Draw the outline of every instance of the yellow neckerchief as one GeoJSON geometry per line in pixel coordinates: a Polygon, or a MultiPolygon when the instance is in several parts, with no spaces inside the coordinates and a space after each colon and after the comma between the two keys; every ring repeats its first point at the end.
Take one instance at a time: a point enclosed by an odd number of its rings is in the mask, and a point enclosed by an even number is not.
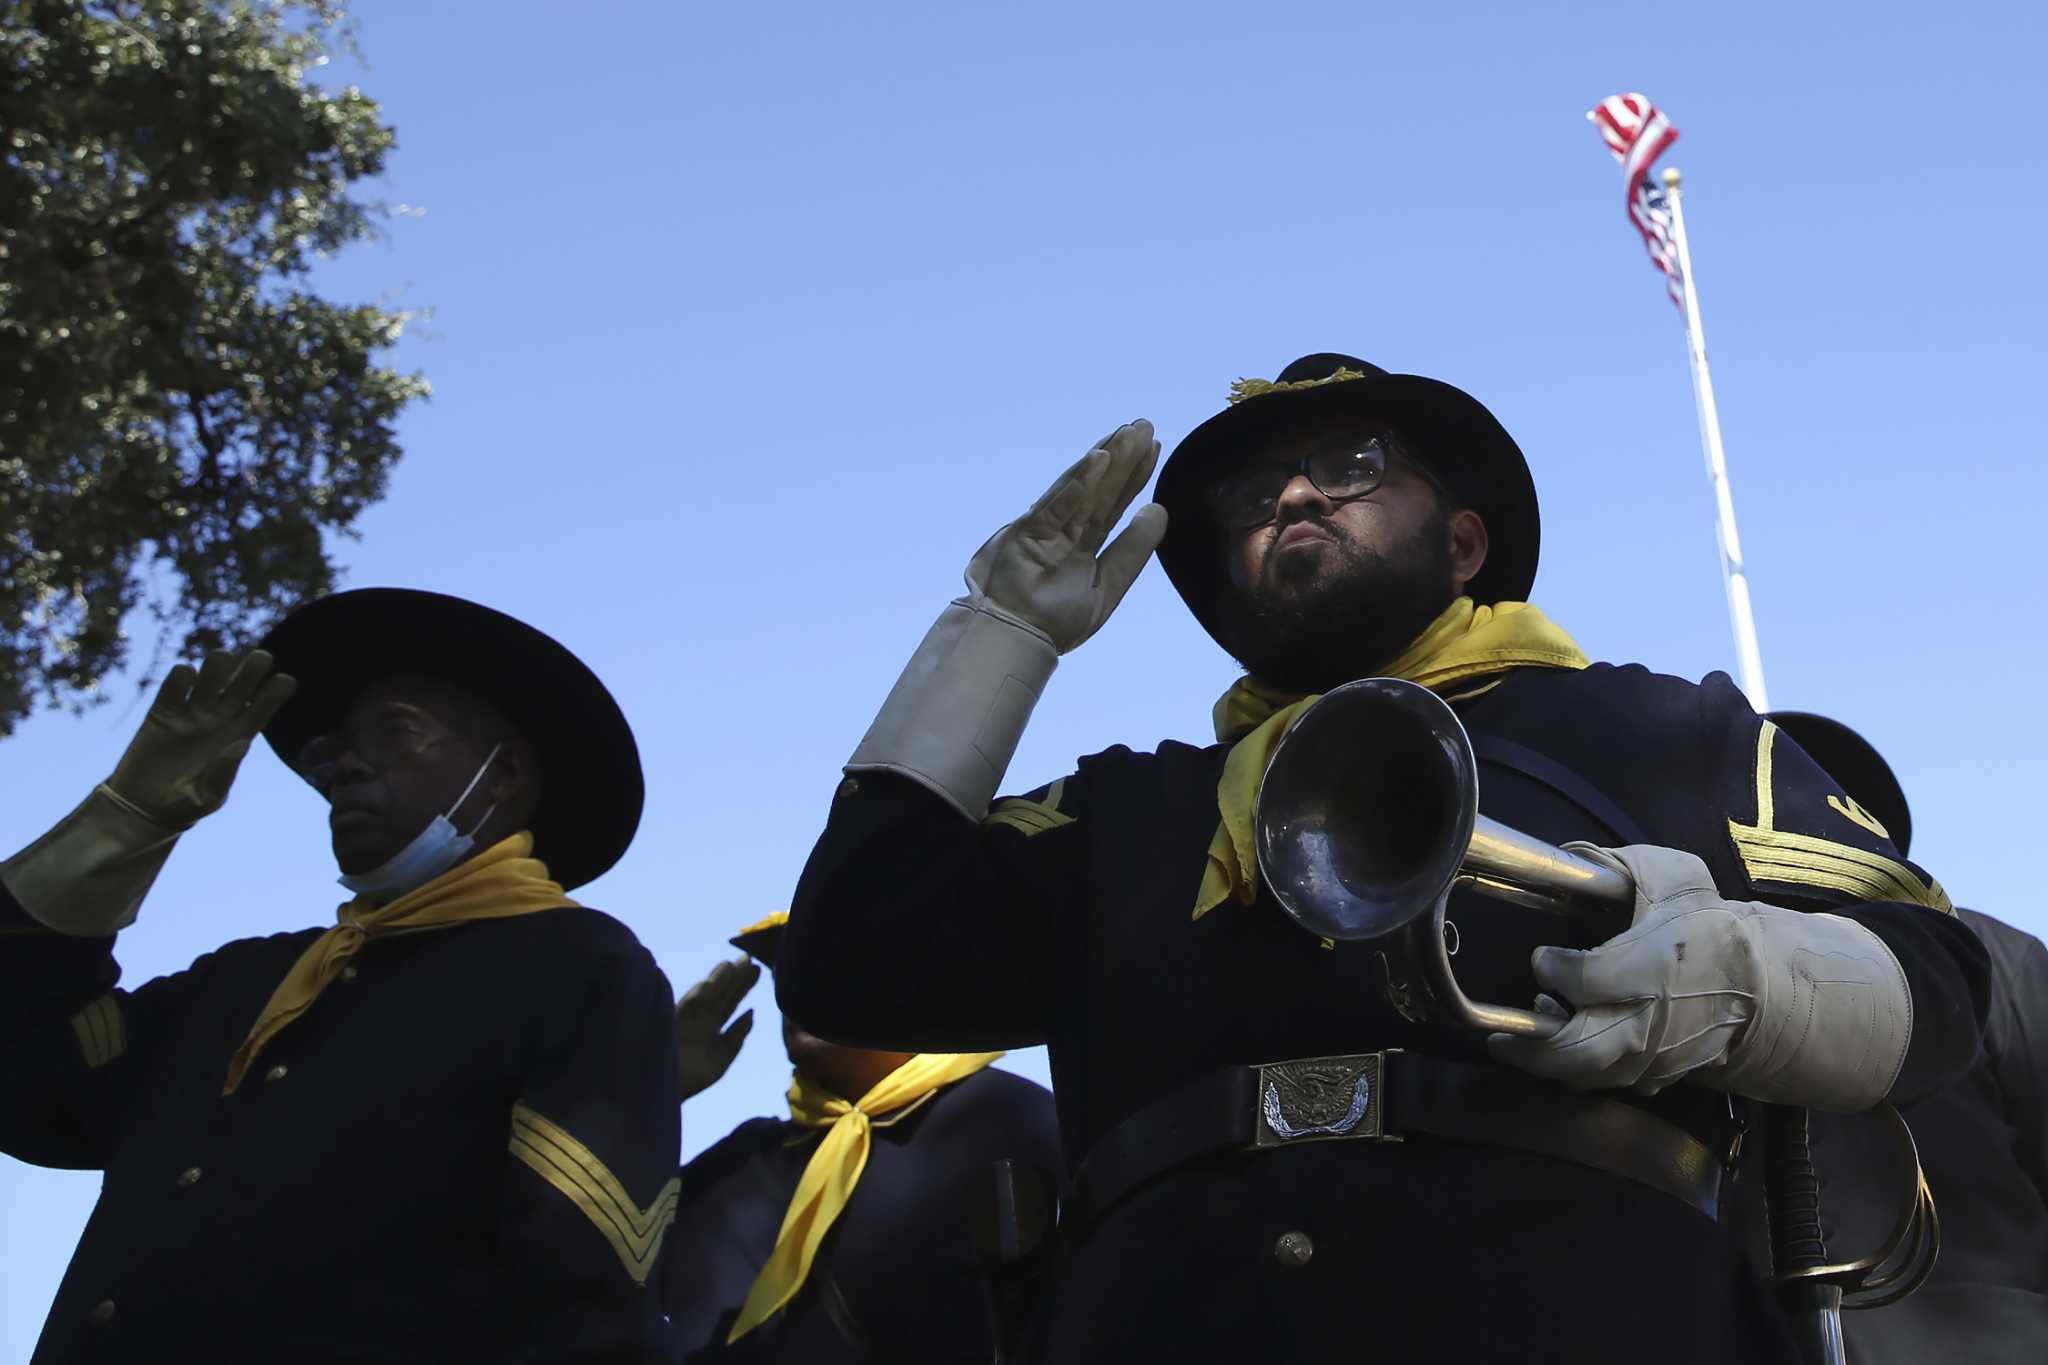
{"type": "MultiPolygon", "coordinates": [[[[1258,878],[1254,829],[1257,797],[1267,767],[1280,740],[1317,696],[1278,692],[1246,676],[1233,685],[1215,705],[1214,718],[1218,740],[1235,740],[1217,790],[1221,821],[1207,852],[1208,861],[1192,915],[1197,920],[1228,898],[1250,905],[1257,898],[1258,878]]],[[[1460,597],[1382,672],[1435,689],[1520,667],[1582,669],[1590,662],[1569,635],[1529,604],[1509,602],[1477,607],[1470,597],[1460,597]]]]}
{"type": "Polygon", "coordinates": [[[507,838],[385,906],[370,904],[359,898],[338,908],[338,923],[311,943],[279,984],[230,1062],[223,1095],[234,1093],[258,1054],[280,1031],[304,1014],[365,942],[398,933],[577,906],[549,876],[545,863],[532,858],[534,836],[523,832],[507,838]]]}
{"type": "Polygon", "coordinates": [[[966,1054],[919,1054],[891,1073],[853,1104],[797,1074],[788,1092],[792,1121],[804,1127],[829,1127],[806,1166],[785,1215],[773,1250],[755,1280],[726,1341],[733,1344],[783,1307],[804,1284],[822,1240],[848,1204],[869,1157],[871,1128],[897,1121],[874,1122],[891,1112],[901,1118],[941,1088],[976,1073],[1005,1054],[997,1052],[966,1054]]]}

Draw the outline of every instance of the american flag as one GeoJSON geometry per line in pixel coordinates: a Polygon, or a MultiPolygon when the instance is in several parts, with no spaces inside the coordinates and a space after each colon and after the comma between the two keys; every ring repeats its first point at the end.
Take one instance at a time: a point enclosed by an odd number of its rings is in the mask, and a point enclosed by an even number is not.
{"type": "Polygon", "coordinates": [[[1645,95],[1632,92],[1609,97],[1587,115],[1623,168],[1629,218],[1643,238],[1653,264],[1664,275],[1673,304],[1683,308],[1683,278],[1672,237],[1672,221],[1668,199],[1651,174],[1652,165],[1680,135],[1667,118],[1645,95]]]}

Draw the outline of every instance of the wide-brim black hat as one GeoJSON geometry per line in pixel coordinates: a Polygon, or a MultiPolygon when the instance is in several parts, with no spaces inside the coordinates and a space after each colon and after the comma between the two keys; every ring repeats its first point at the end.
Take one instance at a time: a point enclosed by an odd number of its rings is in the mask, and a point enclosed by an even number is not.
{"type": "Polygon", "coordinates": [[[309,603],[278,623],[258,646],[275,657],[277,671],[295,677],[299,688],[263,733],[279,757],[294,768],[308,741],[335,730],[357,697],[380,678],[406,674],[439,678],[472,689],[503,709],[533,747],[541,778],[541,802],[532,824],[537,852],[555,880],[568,889],[590,882],[615,865],[633,840],[644,805],[644,780],[635,738],[618,704],[595,674],[562,644],[511,616],[460,598],[411,589],[373,588],[341,592],[309,603]]]}
{"type": "Polygon", "coordinates": [[[1499,421],[1479,401],[1452,385],[1421,376],[1391,373],[1348,354],[1320,353],[1293,361],[1272,381],[1196,427],[1173,451],[1158,479],[1154,498],[1168,509],[1170,525],[1158,555],[1171,581],[1205,630],[1217,634],[1215,614],[1229,589],[1224,530],[1214,520],[1205,494],[1215,479],[1281,436],[1335,420],[1383,419],[1403,437],[1408,448],[1462,505],[1479,513],[1489,533],[1489,551],[1483,567],[1466,589],[1479,604],[1527,600],[1536,575],[1540,544],[1540,516],[1534,483],[1521,450],[1499,421]]]}
{"type": "Polygon", "coordinates": [[[1903,855],[1909,852],[1912,830],[1910,809],[1902,787],[1888,763],[1874,745],[1850,727],[1825,715],[1791,711],[1772,711],[1764,717],[1778,725],[1859,804],[1884,827],[1894,847],[1903,855]]]}

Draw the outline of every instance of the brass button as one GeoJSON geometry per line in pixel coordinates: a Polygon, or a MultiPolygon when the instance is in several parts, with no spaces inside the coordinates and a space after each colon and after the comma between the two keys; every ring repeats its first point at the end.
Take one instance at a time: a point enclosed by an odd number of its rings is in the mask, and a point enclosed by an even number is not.
{"type": "Polygon", "coordinates": [[[90,1320],[95,1326],[103,1325],[111,1320],[115,1316],[116,1306],[113,1300],[109,1299],[101,1302],[93,1309],[90,1315],[90,1320]]]}
{"type": "Polygon", "coordinates": [[[340,979],[344,981],[352,981],[356,979],[358,975],[357,967],[350,965],[345,965],[341,970],[339,974],[340,979]]]}
{"type": "Polygon", "coordinates": [[[859,782],[856,778],[849,776],[840,783],[835,794],[836,799],[843,799],[854,795],[859,789],[859,782]]]}
{"type": "Polygon", "coordinates": [[[203,1175],[202,1169],[197,1166],[185,1169],[177,1178],[177,1185],[182,1188],[188,1188],[198,1183],[203,1175]]]}
{"type": "Polygon", "coordinates": [[[1314,1254],[1314,1245],[1307,1234],[1297,1231],[1289,1231],[1280,1236],[1273,1248],[1274,1258],[1283,1266],[1290,1268],[1301,1268],[1309,1264],[1314,1254]]]}
{"type": "Polygon", "coordinates": [[[269,1068],[264,1077],[266,1082],[276,1082],[285,1078],[288,1074],[288,1068],[282,1063],[269,1068]]]}

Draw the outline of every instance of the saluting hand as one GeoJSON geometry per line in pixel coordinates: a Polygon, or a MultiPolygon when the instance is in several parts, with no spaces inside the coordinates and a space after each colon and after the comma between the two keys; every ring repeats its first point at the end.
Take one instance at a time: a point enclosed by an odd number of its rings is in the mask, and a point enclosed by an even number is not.
{"type": "Polygon", "coordinates": [[[295,691],[294,679],[274,672],[270,654],[254,650],[241,654],[221,650],[209,654],[197,670],[183,663],[170,670],[142,725],[105,785],[151,820],[171,829],[184,829],[222,806],[250,744],[295,691]]]}
{"type": "Polygon", "coordinates": [[[1119,428],[1063,474],[1024,516],[997,532],[972,559],[966,574],[969,589],[1048,636],[1059,653],[1067,653],[1094,634],[1118,605],[1166,534],[1166,509],[1154,503],[1140,507],[1127,528],[1104,550],[1103,545],[1125,510],[1150,479],[1160,448],[1149,422],[1141,419],[1119,428]]]}
{"type": "Polygon", "coordinates": [[[709,1088],[728,1071],[753,1025],[754,1011],[749,1009],[727,1027],[734,1009],[760,978],[761,968],[747,957],[717,964],[704,979],[688,989],[676,1004],[675,1028],[681,1084],[681,1097],[686,1100],[709,1088]]]}

